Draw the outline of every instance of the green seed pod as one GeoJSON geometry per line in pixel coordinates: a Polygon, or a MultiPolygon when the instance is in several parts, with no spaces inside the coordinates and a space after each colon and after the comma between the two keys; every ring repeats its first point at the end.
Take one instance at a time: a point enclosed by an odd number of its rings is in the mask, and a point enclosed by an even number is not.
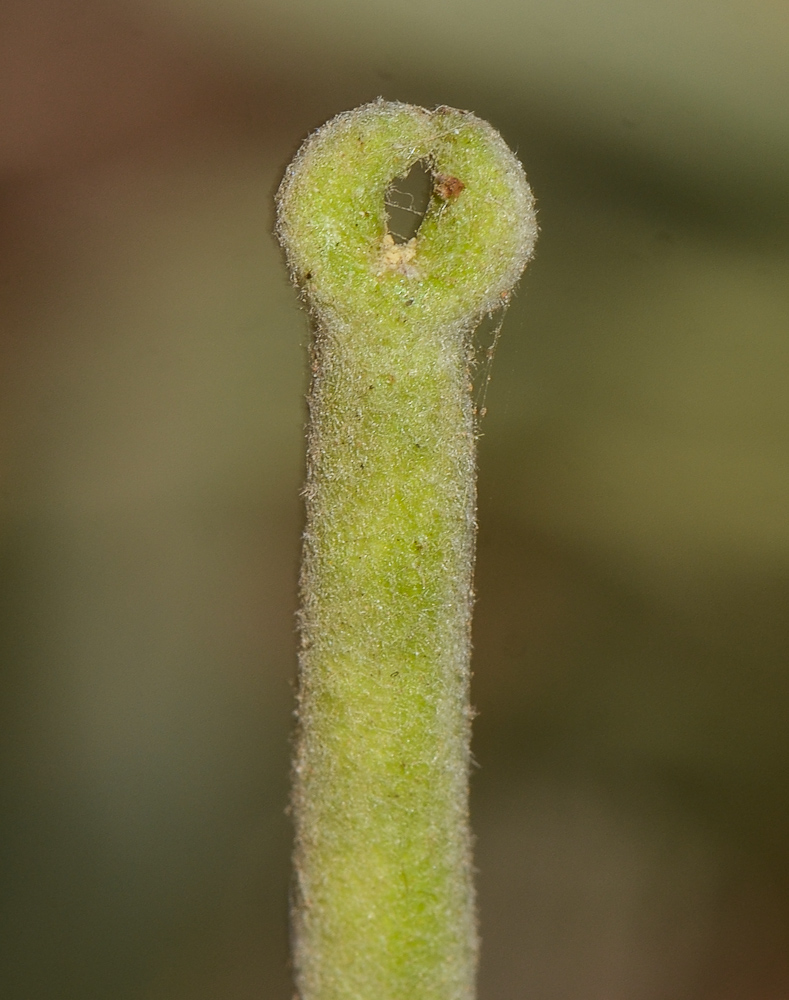
{"type": "Polygon", "coordinates": [[[278,232],[296,283],[302,288],[314,322],[303,567],[298,731],[292,804],[296,830],[293,926],[296,982],[302,1000],[472,1000],[477,947],[468,817],[470,629],[475,518],[475,431],[469,371],[470,337],[481,317],[503,305],[532,253],[537,231],[532,196],[520,164],[493,128],[468,112],[379,101],[337,117],[308,138],[288,170],[278,193],[278,232]],[[385,197],[389,185],[420,161],[430,166],[434,192],[415,238],[399,245],[388,231],[385,197]]]}

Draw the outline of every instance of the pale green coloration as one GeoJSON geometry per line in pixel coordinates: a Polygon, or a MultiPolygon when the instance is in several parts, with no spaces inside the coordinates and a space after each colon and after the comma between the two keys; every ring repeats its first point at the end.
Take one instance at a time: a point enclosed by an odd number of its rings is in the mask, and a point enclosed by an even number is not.
{"type": "Polygon", "coordinates": [[[470,722],[468,692],[475,507],[475,429],[470,392],[471,333],[482,316],[503,304],[531,254],[536,234],[533,200],[520,165],[494,129],[469,113],[443,107],[435,111],[380,101],[339,116],[309,138],[288,170],[278,194],[279,231],[295,280],[305,291],[315,324],[308,451],[307,514],[302,575],[302,650],[293,808],[296,823],[294,937],[296,980],[302,1000],[469,1000],[473,995],[477,945],[467,805],[470,722]],[[415,239],[398,246],[387,233],[386,187],[419,160],[430,163],[436,189],[415,239]]]}

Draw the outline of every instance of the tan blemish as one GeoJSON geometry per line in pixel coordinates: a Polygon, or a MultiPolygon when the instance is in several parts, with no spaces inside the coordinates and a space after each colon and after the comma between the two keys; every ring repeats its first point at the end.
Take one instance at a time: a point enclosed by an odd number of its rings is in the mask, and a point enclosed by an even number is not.
{"type": "Polygon", "coordinates": [[[388,272],[394,272],[402,274],[407,277],[414,277],[418,275],[418,270],[413,262],[417,252],[416,237],[403,244],[397,244],[391,233],[387,233],[383,239],[380,266],[376,275],[380,276],[388,272]]]}

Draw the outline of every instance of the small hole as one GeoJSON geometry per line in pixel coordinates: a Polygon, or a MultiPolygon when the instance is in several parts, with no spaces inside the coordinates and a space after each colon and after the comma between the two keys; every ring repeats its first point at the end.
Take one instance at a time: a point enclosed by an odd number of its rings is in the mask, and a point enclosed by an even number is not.
{"type": "Polygon", "coordinates": [[[429,205],[433,188],[433,174],[427,161],[421,160],[416,162],[405,177],[396,178],[386,190],[385,199],[389,230],[396,244],[405,244],[416,235],[429,205]]]}

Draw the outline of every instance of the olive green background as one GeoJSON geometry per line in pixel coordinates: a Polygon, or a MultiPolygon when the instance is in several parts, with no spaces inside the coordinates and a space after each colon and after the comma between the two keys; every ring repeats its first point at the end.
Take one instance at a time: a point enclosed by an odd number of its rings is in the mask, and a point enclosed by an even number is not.
{"type": "Polygon", "coordinates": [[[304,134],[337,112],[374,97],[464,107],[490,120],[519,152],[538,199],[542,237],[496,347],[480,442],[480,526],[474,656],[475,758],[473,805],[483,937],[480,1000],[777,1000],[789,990],[789,456],[789,186],[789,14],[782,3],[633,0],[438,2],[207,0],[7,0],[0,25],[0,938],[0,983],[8,1000],[287,1000],[288,821],[285,814],[295,655],[294,612],[300,529],[307,326],[271,235],[275,186],[304,134]]]}

